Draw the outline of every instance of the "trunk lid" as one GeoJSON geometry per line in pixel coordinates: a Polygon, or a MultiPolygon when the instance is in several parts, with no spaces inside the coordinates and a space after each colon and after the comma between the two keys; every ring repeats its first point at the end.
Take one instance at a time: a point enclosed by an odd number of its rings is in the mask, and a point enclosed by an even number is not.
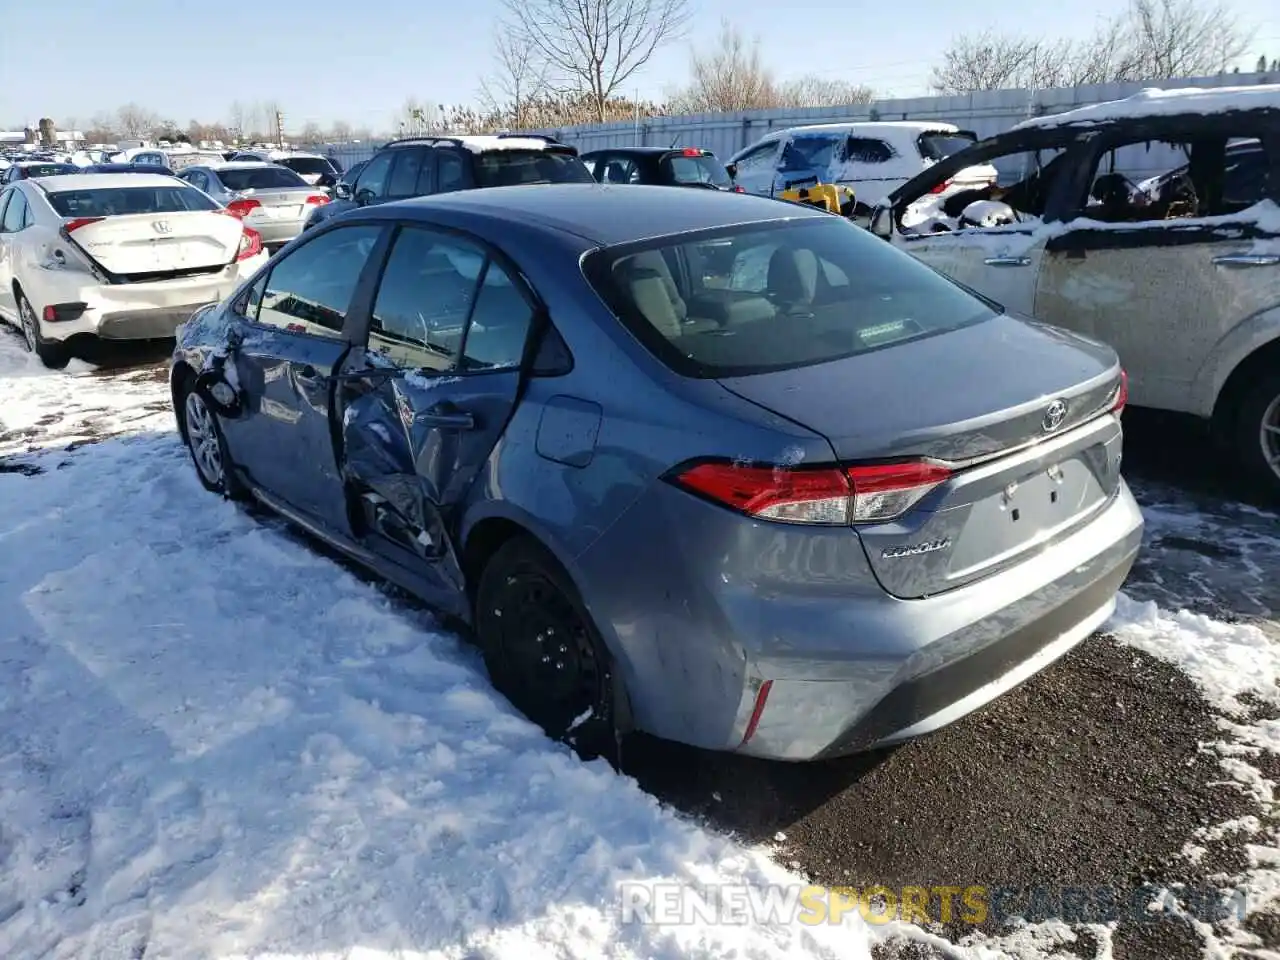
{"type": "Polygon", "coordinates": [[[1050,327],[1003,315],[970,327],[816,366],[718,381],[733,393],[824,435],[842,464],[925,457],[950,463],[954,474],[894,521],[856,526],[870,563],[886,592],[905,599],[940,593],[990,575],[1085,524],[1118,490],[1120,430],[1117,419],[1105,415],[1118,388],[1120,371],[1113,351],[1102,345],[1050,327]],[[1066,414],[1053,425],[1048,411],[1061,400],[1066,414]]]}
{"type": "Polygon", "coordinates": [[[243,234],[243,226],[234,218],[215,211],[186,211],[110,216],[76,226],[72,217],[65,221],[74,228],[69,234],[74,243],[94,262],[110,273],[125,276],[144,274],[176,274],[224,267],[234,260],[243,234]]]}
{"type": "Polygon", "coordinates": [[[237,195],[238,199],[257,202],[259,206],[251,210],[245,221],[251,226],[256,222],[270,222],[276,220],[285,220],[300,219],[306,215],[306,200],[323,192],[316,188],[304,187],[292,187],[246,191],[237,195]]]}

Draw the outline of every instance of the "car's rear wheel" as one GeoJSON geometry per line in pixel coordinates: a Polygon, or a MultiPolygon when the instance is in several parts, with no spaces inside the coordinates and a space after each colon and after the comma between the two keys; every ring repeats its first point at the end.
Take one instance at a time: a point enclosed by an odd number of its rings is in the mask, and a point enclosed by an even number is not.
{"type": "Polygon", "coordinates": [[[49,341],[42,338],[38,320],[34,309],[24,294],[20,290],[15,292],[19,316],[25,347],[32,353],[36,355],[48,369],[61,369],[66,367],[70,359],[70,353],[66,345],[58,341],[49,341]]]}
{"type": "Polygon", "coordinates": [[[1255,481],[1274,498],[1280,499],[1280,371],[1262,375],[1244,397],[1240,405],[1236,433],[1236,448],[1244,465],[1255,481]]]}
{"type": "Polygon", "coordinates": [[[475,624],[478,640],[495,687],[551,737],[568,743],[584,758],[604,756],[616,764],[617,756],[613,671],[610,656],[567,574],[546,550],[529,538],[517,537],[503,544],[485,566],[476,591],[475,624]]]}
{"type": "Polygon", "coordinates": [[[179,414],[182,418],[183,432],[199,481],[210,492],[237,499],[243,495],[243,488],[235,476],[223,433],[215,415],[201,393],[189,383],[182,393],[179,414]]]}

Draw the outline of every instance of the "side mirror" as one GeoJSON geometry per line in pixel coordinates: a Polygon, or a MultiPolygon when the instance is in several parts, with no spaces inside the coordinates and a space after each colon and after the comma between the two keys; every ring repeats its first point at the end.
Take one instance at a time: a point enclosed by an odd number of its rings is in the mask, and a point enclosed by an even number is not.
{"type": "Polygon", "coordinates": [[[352,198],[352,190],[349,184],[340,181],[333,188],[334,195],[337,199],[344,200],[348,200],[352,198]]]}
{"type": "Polygon", "coordinates": [[[884,205],[879,205],[872,212],[869,226],[870,232],[881,239],[890,240],[892,235],[892,208],[884,205]]]}
{"type": "Polygon", "coordinates": [[[361,206],[367,205],[371,203],[376,199],[376,195],[372,189],[365,188],[363,189],[357,189],[354,194],[354,199],[357,204],[361,206]]]}
{"type": "Polygon", "coordinates": [[[737,163],[730,162],[730,163],[725,164],[725,169],[731,178],[736,178],[738,172],[737,163]]]}

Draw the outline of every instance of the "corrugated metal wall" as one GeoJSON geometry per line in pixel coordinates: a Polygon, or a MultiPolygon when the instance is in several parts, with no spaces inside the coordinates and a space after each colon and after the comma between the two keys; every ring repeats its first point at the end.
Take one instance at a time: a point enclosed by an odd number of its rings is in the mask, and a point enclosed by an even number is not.
{"type": "MultiPolygon", "coordinates": [[[[1076,107],[1126,97],[1154,83],[1114,83],[1036,91],[1022,90],[983,91],[967,95],[884,100],[864,104],[835,107],[755,111],[732,114],[702,114],[673,117],[642,118],[638,121],[531,131],[553,135],[585,151],[612,146],[698,146],[710,149],[724,159],[772,131],[804,124],[874,120],[942,120],[985,137],[999,133],[1030,116],[1057,113],[1076,107]]],[[[1251,73],[1161,81],[1157,84],[1163,88],[1231,86],[1280,81],[1280,76],[1251,73]]],[[[380,143],[331,145],[324,150],[346,166],[370,157],[380,143]]],[[[1152,157],[1129,168],[1135,173],[1163,169],[1164,159],[1152,157]]]]}

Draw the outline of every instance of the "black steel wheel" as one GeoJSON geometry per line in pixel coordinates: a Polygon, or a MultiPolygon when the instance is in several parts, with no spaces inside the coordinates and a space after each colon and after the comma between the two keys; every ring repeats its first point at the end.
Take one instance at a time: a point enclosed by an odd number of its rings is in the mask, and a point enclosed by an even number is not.
{"type": "Polygon", "coordinates": [[[584,758],[604,756],[616,764],[617,741],[613,695],[614,679],[609,655],[566,573],[546,550],[528,538],[515,538],[502,545],[485,566],[476,591],[475,628],[493,684],[522,712],[554,738],[568,743],[584,758]]]}

